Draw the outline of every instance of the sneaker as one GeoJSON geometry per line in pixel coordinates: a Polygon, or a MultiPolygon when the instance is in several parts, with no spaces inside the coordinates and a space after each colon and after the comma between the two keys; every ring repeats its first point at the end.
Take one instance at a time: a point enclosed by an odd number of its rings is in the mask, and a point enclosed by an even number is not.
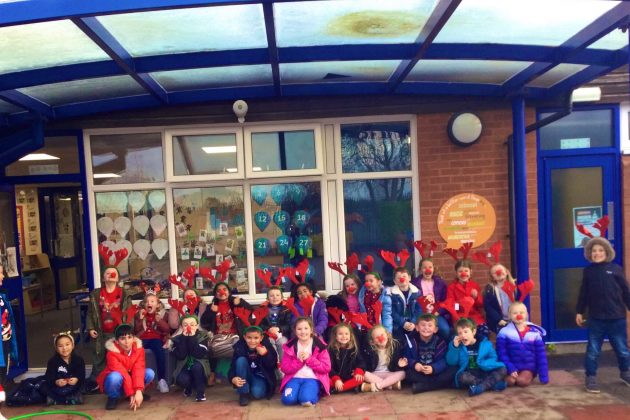
{"type": "Polygon", "coordinates": [[[312,407],[313,405],[314,404],[309,401],[308,401],[301,403],[301,406],[306,407],[312,407]]]}
{"type": "Polygon", "coordinates": [[[49,406],[56,405],[56,401],[52,398],[48,396],[46,399],[46,405],[49,406]]]}
{"type": "Polygon", "coordinates": [[[395,383],[392,387],[393,390],[401,390],[402,388],[402,383],[403,382],[399,381],[395,383]]]}
{"type": "Polygon", "coordinates": [[[498,382],[493,386],[493,390],[499,392],[505,390],[507,387],[507,382],[504,380],[502,380],[498,382]]]}
{"type": "Polygon", "coordinates": [[[246,406],[248,405],[250,401],[250,397],[249,394],[248,394],[242,393],[244,394],[239,394],[239,405],[242,406],[246,406]]]}
{"type": "Polygon", "coordinates": [[[165,379],[161,379],[158,381],[157,388],[160,393],[168,393],[169,391],[169,387],[165,379]]]}
{"type": "Polygon", "coordinates": [[[372,392],[372,385],[373,384],[364,382],[365,383],[362,383],[360,388],[361,392],[372,392]]]}
{"type": "Polygon", "coordinates": [[[471,385],[469,388],[469,396],[476,396],[482,394],[485,390],[484,386],[480,384],[476,385],[471,385]]]}
{"type": "Polygon", "coordinates": [[[105,408],[107,410],[112,410],[116,409],[118,402],[118,398],[114,398],[108,397],[105,408]]]}
{"type": "Polygon", "coordinates": [[[585,383],[585,387],[587,392],[592,393],[600,393],[600,388],[597,382],[597,380],[595,376],[586,376],[585,383]]]}
{"type": "Polygon", "coordinates": [[[198,393],[196,397],[196,401],[199,402],[201,402],[206,401],[206,397],[204,393],[198,393]]]}
{"type": "Polygon", "coordinates": [[[412,383],[412,394],[416,394],[420,393],[425,392],[425,388],[422,384],[418,383],[412,383]]]}
{"type": "Polygon", "coordinates": [[[188,398],[189,397],[192,395],[192,390],[190,388],[186,388],[183,393],[184,397],[188,398]]]}
{"type": "Polygon", "coordinates": [[[624,383],[628,386],[630,386],[630,371],[620,372],[620,377],[623,383],[624,383]]]}

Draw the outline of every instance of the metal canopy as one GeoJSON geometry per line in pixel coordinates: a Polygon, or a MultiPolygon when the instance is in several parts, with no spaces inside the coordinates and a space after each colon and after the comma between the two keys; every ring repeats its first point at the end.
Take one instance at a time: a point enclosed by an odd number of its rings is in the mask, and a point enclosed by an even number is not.
{"type": "Polygon", "coordinates": [[[238,99],[328,95],[467,95],[503,98],[517,96],[532,99],[551,99],[628,63],[628,33],[621,30],[630,24],[630,3],[619,1],[577,0],[533,0],[525,1],[483,0],[372,0],[260,1],[130,0],[115,3],[109,0],[0,0],[0,126],[13,125],[37,118],[60,119],[108,111],[238,99]]]}

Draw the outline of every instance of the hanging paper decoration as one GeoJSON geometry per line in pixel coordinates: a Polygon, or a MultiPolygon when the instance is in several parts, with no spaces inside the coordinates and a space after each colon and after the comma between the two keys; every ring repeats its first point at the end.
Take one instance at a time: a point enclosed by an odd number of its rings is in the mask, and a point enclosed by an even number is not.
{"type": "Polygon", "coordinates": [[[156,190],[149,193],[148,200],[153,210],[156,211],[160,210],[164,205],[165,203],[165,195],[164,191],[160,190],[156,190]]]}
{"type": "Polygon", "coordinates": [[[151,250],[151,245],[149,241],[145,239],[140,239],[133,244],[133,249],[134,251],[138,256],[141,260],[145,260],[146,258],[149,254],[151,250]]]}
{"type": "Polygon", "coordinates": [[[161,260],[168,251],[168,241],[165,239],[159,238],[161,239],[157,239],[152,242],[151,247],[154,253],[159,260],[161,260]]]}
{"type": "Polygon", "coordinates": [[[134,191],[129,193],[128,198],[128,202],[134,212],[138,212],[139,211],[144,207],[146,200],[145,193],[137,191],[134,191]]]}
{"type": "Polygon", "coordinates": [[[131,242],[125,239],[121,240],[117,241],[113,248],[110,248],[114,250],[114,251],[125,248],[127,251],[127,255],[130,256],[133,249],[131,242]]]}
{"type": "Polygon", "coordinates": [[[150,222],[147,216],[144,215],[135,216],[132,223],[134,228],[140,235],[145,236],[149,228],[150,224],[150,222]]]}
{"type": "Polygon", "coordinates": [[[300,255],[309,257],[307,256],[312,253],[312,242],[311,238],[305,235],[302,235],[297,238],[296,243],[296,247],[299,254],[300,255]]]}
{"type": "Polygon", "coordinates": [[[290,217],[289,213],[283,210],[282,210],[275,212],[273,218],[275,224],[284,232],[285,229],[289,223],[290,219],[290,217]]]}
{"type": "Polygon", "coordinates": [[[295,203],[295,204],[299,206],[307,196],[307,188],[300,184],[293,184],[289,186],[289,194],[291,198],[295,203]]]}
{"type": "Polygon", "coordinates": [[[150,221],[150,225],[156,235],[158,236],[166,229],[167,225],[167,221],[165,216],[161,215],[156,215],[152,217],[150,221]]]}
{"type": "Polygon", "coordinates": [[[267,255],[270,250],[271,246],[270,241],[266,238],[259,238],[255,240],[254,247],[256,254],[260,256],[264,256],[267,255]]]}
{"type": "Polygon", "coordinates": [[[251,190],[252,199],[260,206],[262,206],[266,199],[267,195],[267,191],[266,187],[256,185],[258,186],[253,186],[251,190]]]}
{"type": "Polygon", "coordinates": [[[263,211],[260,211],[255,214],[255,222],[256,226],[260,229],[261,232],[263,232],[269,224],[271,220],[269,214],[263,211]]]}
{"type": "Polygon", "coordinates": [[[282,254],[287,254],[292,245],[292,238],[286,235],[281,235],[276,238],[276,245],[278,249],[278,252],[282,254]]]}
{"type": "Polygon", "coordinates": [[[102,214],[103,213],[123,213],[127,211],[127,207],[128,201],[126,193],[122,192],[112,192],[110,193],[100,193],[96,194],[96,198],[97,212],[102,214]]]}
{"type": "Polygon", "coordinates": [[[101,218],[97,220],[97,228],[104,236],[109,237],[109,236],[112,232],[114,227],[114,223],[110,217],[101,217],[101,218]]]}
{"type": "Polygon", "coordinates": [[[114,222],[114,227],[117,232],[124,238],[126,236],[129,231],[131,227],[131,222],[128,217],[123,216],[119,216],[114,222]]]}
{"type": "Polygon", "coordinates": [[[117,250],[116,245],[116,243],[110,240],[106,240],[100,243],[102,245],[111,250],[114,252],[117,250]]]}
{"type": "Polygon", "coordinates": [[[301,229],[304,229],[308,224],[310,220],[310,213],[304,210],[300,210],[295,212],[293,216],[293,220],[296,226],[301,229]]]}
{"type": "Polygon", "coordinates": [[[281,205],[283,202],[286,196],[286,186],[283,184],[277,184],[279,185],[274,185],[271,190],[271,195],[272,199],[277,205],[281,205]]]}

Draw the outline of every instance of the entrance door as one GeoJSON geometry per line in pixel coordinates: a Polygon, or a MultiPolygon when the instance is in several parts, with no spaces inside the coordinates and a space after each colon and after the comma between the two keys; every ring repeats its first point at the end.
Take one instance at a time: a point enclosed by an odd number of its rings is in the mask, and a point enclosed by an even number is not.
{"type": "MultiPolygon", "coordinates": [[[[575,221],[588,224],[591,218],[597,219],[603,215],[609,215],[611,222],[607,236],[615,248],[619,261],[621,252],[619,209],[618,157],[614,154],[566,157],[548,157],[542,159],[541,197],[544,201],[544,216],[541,220],[541,278],[543,305],[543,322],[549,333],[548,338],[553,341],[573,341],[586,339],[586,331],[575,325],[575,308],[582,278],[582,270],[588,263],[584,256],[583,250],[584,236],[575,229],[575,221]]],[[[592,228],[593,235],[599,235],[599,231],[592,228]]]]}
{"type": "Polygon", "coordinates": [[[42,239],[43,250],[49,257],[55,280],[55,290],[57,309],[68,299],[72,292],[85,286],[84,244],[83,237],[81,190],[77,187],[60,189],[53,188],[39,190],[43,209],[42,231],[44,235],[42,239]]]}

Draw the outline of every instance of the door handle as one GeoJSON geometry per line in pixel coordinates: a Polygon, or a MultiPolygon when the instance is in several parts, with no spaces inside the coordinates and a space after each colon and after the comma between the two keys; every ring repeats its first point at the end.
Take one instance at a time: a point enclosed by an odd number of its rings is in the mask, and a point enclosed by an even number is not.
{"type": "Polygon", "coordinates": [[[614,209],[614,202],[612,201],[608,201],[607,204],[607,214],[609,219],[608,234],[608,240],[613,241],[615,240],[615,235],[614,218],[615,220],[614,214],[615,216],[614,209]]]}

